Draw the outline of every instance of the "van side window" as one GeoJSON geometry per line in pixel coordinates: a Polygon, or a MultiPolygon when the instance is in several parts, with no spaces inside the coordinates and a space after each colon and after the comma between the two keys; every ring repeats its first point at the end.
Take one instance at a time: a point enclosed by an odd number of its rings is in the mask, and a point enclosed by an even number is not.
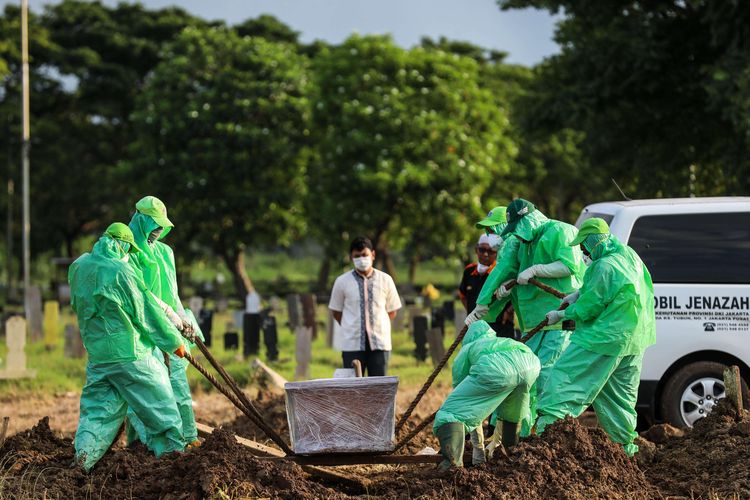
{"type": "Polygon", "coordinates": [[[650,271],[654,282],[663,283],[703,283],[750,284],[750,212],[736,213],[689,214],[645,216],[636,220],[628,243],[639,255],[650,271]]]}

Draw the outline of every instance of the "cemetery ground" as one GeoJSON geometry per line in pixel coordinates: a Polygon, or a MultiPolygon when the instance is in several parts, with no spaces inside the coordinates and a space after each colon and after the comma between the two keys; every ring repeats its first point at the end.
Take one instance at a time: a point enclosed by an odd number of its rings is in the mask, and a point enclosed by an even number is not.
{"type": "MultiPolygon", "coordinates": [[[[200,448],[156,459],[143,447],[127,448],[122,437],[88,475],[69,467],[73,457],[72,439],[78,419],[78,400],[84,377],[85,360],[65,358],[61,341],[51,350],[39,342],[27,344],[28,367],[37,372],[37,378],[0,382],[0,416],[11,416],[8,438],[0,446],[0,500],[20,498],[523,498],[745,498],[750,496],[750,470],[746,458],[750,452],[750,413],[737,414],[732,406],[723,402],[711,416],[698,422],[693,430],[685,432],[663,425],[650,428],[639,441],[641,453],[631,460],[596,425],[596,418],[567,419],[552,426],[543,436],[530,438],[506,454],[499,453],[485,465],[440,474],[434,465],[368,465],[323,468],[334,475],[323,477],[293,463],[259,458],[235,440],[234,434],[273,446],[264,434],[190,368],[197,420],[216,428],[200,448]]],[[[289,443],[289,435],[283,392],[272,387],[264,387],[253,377],[252,358],[240,359],[238,351],[225,351],[221,338],[232,316],[229,311],[214,315],[212,351],[240,383],[272,427],[289,443]]],[[[396,324],[390,372],[400,376],[397,410],[403,411],[433,367],[430,360],[417,365],[413,356],[414,344],[404,324],[396,324]]],[[[328,377],[340,363],[340,354],[326,346],[326,307],[317,306],[318,334],[312,348],[311,378],[328,377]]],[[[279,361],[267,363],[290,381],[294,375],[294,336],[287,325],[286,310],[277,310],[279,361]]],[[[450,370],[446,368],[416,410],[405,429],[409,431],[440,405],[450,390],[450,370]]],[[[414,455],[425,447],[440,448],[429,427],[398,453],[414,455]]],[[[455,337],[455,327],[447,322],[445,345],[455,337]]],[[[262,345],[259,358],[267,362],[262,345]]],[[[64,312],[60,322],[70,320],[64,312]]],[[[7,354],[1,346],[0,359],[7,354]]]]}

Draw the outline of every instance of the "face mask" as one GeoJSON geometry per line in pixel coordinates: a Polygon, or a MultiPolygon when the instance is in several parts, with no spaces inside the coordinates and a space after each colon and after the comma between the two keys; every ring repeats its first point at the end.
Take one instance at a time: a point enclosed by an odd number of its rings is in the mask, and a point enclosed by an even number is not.
{"type": "Polygon", "coordinates": [[[477,272],[482,275],[486,273],[489,268],[489,266],[484,265],[480,263],[477,263],[477,272]]]}
{"type": "Polygon", "coordinates": [[[498,251],[502,246],[504,241],[503,238],[496,234],[488,234],[489,242],[490,247],[494,250],[498,251]]]}
{"type": "Polygon", "coordinates": [[[150,233],[147,240],[149,244],[153,244],[159,237],[163,231],[163,228],[159,227],[150,233]]]}
{"type": "Polygon", "coordinates": [[[587,255],[584,254],[583,257],[583,261],[586,266],[590,266],[593,261],[591,257],[587,255]]]}
{"type": "Polygon", "coordinates": [[[356,269],[361,272],[365,272],[371,268],[372,264],[372,258],[369,256],[365,256],[361,257],[353,258],[353,262],[356,269]]]}

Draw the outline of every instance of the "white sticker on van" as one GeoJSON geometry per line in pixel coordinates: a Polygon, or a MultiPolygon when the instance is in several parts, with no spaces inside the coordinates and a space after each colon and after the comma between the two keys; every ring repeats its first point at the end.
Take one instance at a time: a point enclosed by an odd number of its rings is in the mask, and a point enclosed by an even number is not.
{"type": "Polygon", "coordinates": [[[704,293],[696,294],[684,289],[670,287],[665,290],[658,290],[655,299],[655,313],[657,321],[674,322],[687,326],[686,322],[690,322],[689,328],[706,332],[740,332],[750,330],[750,296],[732,295],[724,293],[713,294],[708,292],[707,288],[713,288],[699,285],[694,287],[693,292],[699,291],[704,293]],[[658,294],[659,291],[666,292],[671,294],[658,294]]]}

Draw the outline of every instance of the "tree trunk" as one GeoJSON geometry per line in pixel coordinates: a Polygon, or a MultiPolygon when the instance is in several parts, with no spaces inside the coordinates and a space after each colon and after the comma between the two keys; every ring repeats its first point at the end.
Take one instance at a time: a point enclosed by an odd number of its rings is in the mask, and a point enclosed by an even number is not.
{"type": "Polygon", "coordinates": [[[390,254],[384,242],[382,248],[377,251],[377,253],[382,262],[386,272],[388,274],[396,281],[396,271],[394,263],[390,254]]]}
{"type": "Polygon", "coordinates": [[[245,269],[244,252],[241,248],[230,251],[222,252],[221,255],[228,269],[232,276],[237,296],[244,304],[247,294],[255,290],[253,285],[245,269]]]}
{"type": "Polygon", "coordinates": [[[331,264],[331,259],[327,251],[324,254],[323,259],[320,266],[316,286],[316,291],[320,293],[325,293],[328,289],[328,282],[330,274],[331,264]]]}
{"type": "Polygon", "coordinates": [[[416,272],[419,261],[419,254],[414,251],[410,257],[408,275],[408,281],[409,285],[413,287],[415,283],[416,272]]]}

